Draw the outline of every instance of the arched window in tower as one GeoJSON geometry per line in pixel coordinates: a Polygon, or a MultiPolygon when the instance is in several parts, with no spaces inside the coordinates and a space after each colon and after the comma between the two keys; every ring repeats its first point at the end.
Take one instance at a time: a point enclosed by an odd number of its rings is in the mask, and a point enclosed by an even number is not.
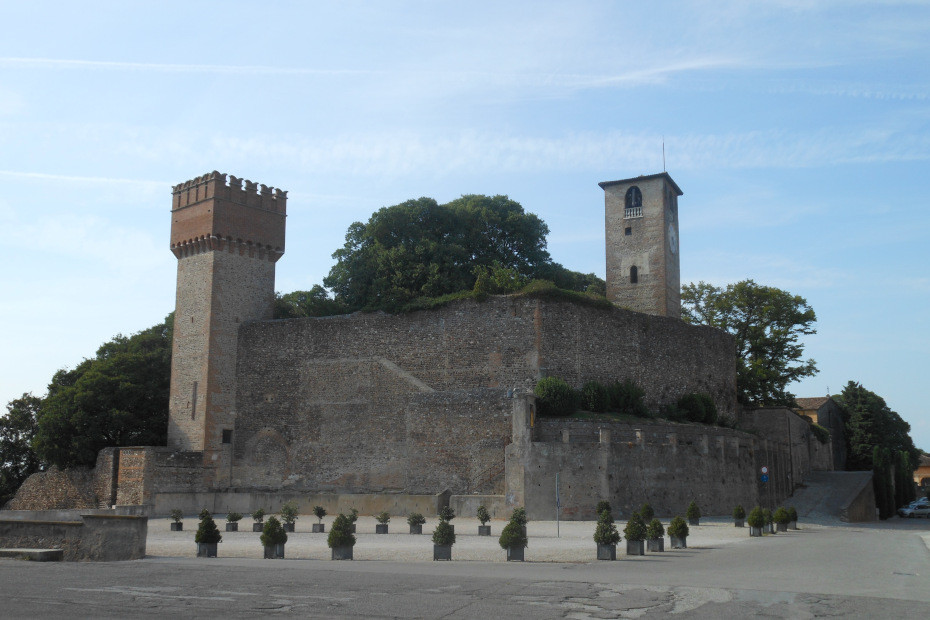
{"type": "Polygon", "coordinates": [[[634,284],[639,282],[638,281],[638,269],[636,265],[630,267],[630,283],[634,284]]]}
{"type": "Polygon", "coordinates": [[[625,197],[625,201],[624,218],[642,217],[642,194],[640,189],[636,186],[632,186],[627,191],[625,197]]]}

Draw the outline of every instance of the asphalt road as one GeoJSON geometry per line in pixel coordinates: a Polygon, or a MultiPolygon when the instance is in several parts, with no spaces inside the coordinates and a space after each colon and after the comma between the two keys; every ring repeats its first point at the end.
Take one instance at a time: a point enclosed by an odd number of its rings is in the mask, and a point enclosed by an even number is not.
{"type": "Polygon", "coordinates": [[[59,618],[159,616],[176,615],[231,618],[271,615],[331,618],[651,618],[663,617],[732,618],[760,615],[790,618],[837,617],[927,617],[930,613],[930,553],[923,537],[930,537],[930,523],[925,521],[801,531],[717,548],[679,550],[610,562],[568,563],[407,562],[377,561],[262,560],[243,558],[207,559],[151,557],[141,561],[109,563],[37,563],[0,559],[0,618],[59,618]]]}

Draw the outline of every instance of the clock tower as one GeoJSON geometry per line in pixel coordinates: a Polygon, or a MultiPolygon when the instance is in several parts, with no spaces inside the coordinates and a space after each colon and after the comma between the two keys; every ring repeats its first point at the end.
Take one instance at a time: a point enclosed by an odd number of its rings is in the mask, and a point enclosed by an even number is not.
{"type": "Polygon", "coordinates": [[[678,225],[678,198],[683,193],[669,175],[665,172],[628,179],[598,183],[605,193],[606,244],[606,273],[607,297],[616,305],[647,314],[680,318],[680,275],[678,225]]]}

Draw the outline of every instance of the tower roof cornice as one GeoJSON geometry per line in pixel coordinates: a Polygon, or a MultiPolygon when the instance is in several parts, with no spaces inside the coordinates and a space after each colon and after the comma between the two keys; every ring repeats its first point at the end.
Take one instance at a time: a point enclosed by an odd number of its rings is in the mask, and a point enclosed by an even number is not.
{"type": "Polygon", "coordinates": [[[612,181],[601,182],[598,184],[601,188],[606,190],[609,187],[617,185],[629,184],[639,182],[648,181],[660,178],[665,178],[679,196],[683,195],[682,191],[666,171],[661,173],[646,175],[641,175],[636,177],[612,181]]]}

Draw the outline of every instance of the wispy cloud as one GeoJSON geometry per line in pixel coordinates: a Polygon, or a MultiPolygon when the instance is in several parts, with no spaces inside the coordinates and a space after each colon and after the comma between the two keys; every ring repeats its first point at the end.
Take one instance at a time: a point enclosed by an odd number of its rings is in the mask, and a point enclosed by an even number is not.
{"type": "Polygon", "coordinates": [[[0,170],[0,177],[8,177],[24,179],[72,183],[101,184],[109,185],[120,184],[143,186],[150,189],[163,189],[172,184],[164,181],[107,177],[73,175],[13,170],[0,170]]]}

